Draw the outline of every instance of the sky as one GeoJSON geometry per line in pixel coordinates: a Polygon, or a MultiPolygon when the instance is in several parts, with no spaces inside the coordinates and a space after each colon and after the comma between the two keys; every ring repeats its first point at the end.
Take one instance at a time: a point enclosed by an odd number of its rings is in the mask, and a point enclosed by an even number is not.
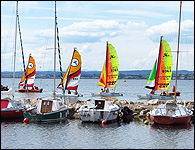
{"type": "MultiPolygon", "coordinates": [[[[60,52],[62,64],[62,70],[65,71],[70,63],[75,46],[81,55],[82,63],[82,71],[101,71],[106,57],[106,41],[114,46],[118,55],[119,71],[142,70],[152,70],[154,63],[158,56],[160,36],[163,36],[163,39],[168,42],[172,52],[173,62],[173,70],[176,70],[176,52],[178,45],[178,29],[180,1],[57,1],[56,4],[57,9],[56,13],[59,32],[60,52]]],[[[34,57],[37,71],[54,71],[54,15],[55,1],[18,1],[18,10],[21,34],[24,56],[25,66],[28,62],[29,53],[34,57]]],[[[16,1],[1,1],[1,71],[13,71],[14,43],[15,39],[16,5],[16,1]]],[[[179,50],[179,70],[187,70],[194,71],[194,1],[182,1],[181,32],[179,50]]],[[[18,28],[17,28],[16,71],[22,71],[23,67],[21,46],[18,28]]],[[[56,51],[56,71],[60,70],[58,57],[58,51],[56,51]]]]}

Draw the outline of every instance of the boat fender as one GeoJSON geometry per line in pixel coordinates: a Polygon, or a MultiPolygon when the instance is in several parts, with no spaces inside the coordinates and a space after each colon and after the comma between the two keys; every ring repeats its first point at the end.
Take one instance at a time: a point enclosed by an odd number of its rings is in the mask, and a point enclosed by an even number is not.
{"type": "Polygon", "coordinates": [[[145,119],[144,124],[148,125],[149,121],[147,119],[146,121],[145,119]]]}
{"type": "Polygon", "coordinates": [[[29,120],[30,119],[26,118],[22,121],[25,122],[29,122],[29,120]]]}
{"type": "Polygon", "coordinates": [[[106,124],[106,120],[104,120],[103,119],[102,124],[106,124]]]}

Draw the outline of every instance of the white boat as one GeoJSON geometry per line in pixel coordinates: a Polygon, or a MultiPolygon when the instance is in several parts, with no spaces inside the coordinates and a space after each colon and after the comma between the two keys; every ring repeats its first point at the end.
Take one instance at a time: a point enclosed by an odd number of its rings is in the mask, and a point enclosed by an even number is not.
{"type": "Polygon", "coordinates": [[[185,124],[189,123],[190,120],[193,114],[193,112],[185,107],[185,103],[184,102],[184,106],[180,104],[177,104],[176,99],[176,93],[177,81],[178,63],[179,45],[180,30],[181,14],[181,10],[182,2],[180,2],[180,7],[179,24],[178,42],[177,55],[176,71],[175,88],[174,101],[172,102],[167,102],[166,104],[162,104],[160,105],[155,109],[150,111],[150,118],[154,123],[161,124],[185,124]]]}
{"type": "Polygon", "coordinates": [[[79,108],[78,112],[82,121],[85,122],[103,122],[101,121],[112,122],[117,121],[117,117],[118,117],[120,111],[120,107],[119,106],[115,104],[111,101],[103,99],[90,99],[86,101],[87,103],[83,105],[79,108]]]}
{"type": "Polygon", "coordinates": [[[147,94],[143,95],[138,94],[137,97],[140,99],[151,99],[145,95],[147,94]]]}
{"type": "Polygon", "coordinates": [[[106,59],[104,64],[103,67],[100,78],[98,85],[98,86],[103,87],[104,87],[104,92],[96,93],[91,93],[92,96],[96,96],[109,97],[123,96],[124,95],[120,93],[116,93],[115,90],[118,79],[119,70],[118,57],[115,48],[111,45],[113,44],[109,44],[107,40],[106,45],[106,59]],[[114,88],[114,92],[108,92],[110,91],[105,92],[106,88],[107,88],[108,91],[108,88],[114,88]]]}
{"type": "Polygon", "coordinates": [[[67,93],[63,95],[64,94],[55,92],[57,98],[58,97],[83,97],[83,95],[81,94],[77,94],[75,95],[74,93],[68,94],[67,93]]]}

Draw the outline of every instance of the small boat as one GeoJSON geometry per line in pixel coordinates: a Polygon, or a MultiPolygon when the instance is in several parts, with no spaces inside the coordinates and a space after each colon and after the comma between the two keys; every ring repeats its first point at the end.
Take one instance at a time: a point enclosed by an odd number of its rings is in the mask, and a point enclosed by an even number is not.
{"type": "Polygon", "coordinates": [[[24,108],[21,102],[20,101],[12,100],[9,98],[4,98],[2,99],[1,100],[1,119],[17,119],[22,118],[24,117],[23,112],[24,114],[24,108]]]}
{"type": "Polygon", "coordinates": [[[178,42],[177,54],[176,71],[175,88],[174,101],[172,102],[167,102],[166,104],[162,104],[160,105],[155,109],[150,111],[150,119],[155,122],[153,123],[162,124],[171,124],[169,125],[176,124],[185,124],[189,123],[190,120],[193,114],[193,112],[185,107],[185,103],[184,102],[184,106],[180,104],[177,104],[176,97],[177,78],[178,66],[178,62],[179,46],[180,28],[181,16],[181,12],[182,0],[180,3],[180,7],[179,24],[178,42]]]}
{"type": "Polygon", "coordinates": [[[180,104],[173,103],[167,102],[166,104],[162,104],[160,105],[155,109],[151,111],[150,112],[150,119],[156,123],[161,124],[185,124],[189,122],[193,113],[193,112],[189,110],[184,106],[180,104]]]}
{"type": "MultiPolygon", "coordinates": [[[[61,99],[57,99],[54,93],[54,97],[46,99],[39,99],[35,108],[28,111],[28,110],[24,112],[24,122],[53,122],[66,120],[73,115],[74,111],[72,107],[70,107],[61,99]]],[[[58,29],[57,25],[56,8],[56,0],[55,2],[55,25],[54,48],[54,92],[55,90],[55,73],[56,55],[56,37],[58,40],[58,50],[60,51],[59,42],[58,29]],[[56,30],[57,32],[58,39],[56,36],[56,30]]],[[[60,63],[60,70],[62,70],[61,67],[61,62],[60,63]]],[[[59,60],[60,62],[62,60],[60,58],[59,60]]],[[[59,58],[60,56],[60,52],[59,53],[59,58]]]]}
{"type": "MultiPolygon", "coordinates": [[[[57,93],[56,91],[56,97],[80,97],[84,96],[82,94],[78,94],[78,92],[77,91],[80,79],[81,71],[81,56],[78,51],[74,47],[73,55],[70,63],[63,77],[63,84],[65,88],[66,91],[67,89],[70,93],[57,93]],[[74,90],[75,92],[73,93],[72,91],[72,93],[69,91],[74,90]]],[[[61,81],[58,86],[59,89],[62,89],[62,81],[61,81]]]]}
{"type": "Polygon", "coordinates": [[[79,108],[78,112],[83,123],[84,122],[99,122],[106,121],[107,123],[112,122],[118,121],[117,120],[117,118],[119,114],[120,108],[119,106],[115,104],[111,101],[103,99],[90,99],[86,101],[87,103],[83,105],[79,108]]]}
{"type": "Polygon", "coordinates": [[[147,94],[143,95],[138,94],[137,97],[140,99],[151,99],[145,95],[147,94]]]}
{"type": "Polygon", "coordinates": [[[39,99],[37,102],[35,109],[31,109],[30,111],[25,111],[24,114],[24,122],[27,118],[27,121],[32,122],[51,122],[64,121],[68,119],[69,117],[71,118],[73,114],[73,108],[71,108],[66,105],[65,106],[61,100],[62,99],[49,99],[45,100],[39,99]]]}
{"type": "MultiPolygon", "coordinates": [[[[5,95],[12,96],[12,99],[9,97],[2,98],[1,96],[1,119],[18,119],[22,117],[23,117],[23,112],[24,108],[22,102],[14,100],[15,92],[15,72],[16,56],[16,43],[17,35],[16,33],[18,32],[15,32],[15,39],[14,56],[14,62],[13,67],[14,65],[13,76],[12,87],[7,91],[1,91],[1,95],[5,95]]],[[[18,13],[18,0],[16,3],[16,13],[18,13]]],[[[17,28],[17,24],[18,14],[16,14],[16,26],[17,28]]]]}
{"type": "Polygon", "coordinates": [[[109,44],[107,40],[106,45],[106,59],[104,64],[103,67],[100,78],[98,85],[98,86],[103,87],[104,87],[104,92],[107,87],[107,91],[105,92],[95,93],[91,93],[92,96],[97,96],[101,95],[103,97],[110,97],[123,96],[123,94],[114,92],[110,92],[109,93],[108,88],[114,88],[114,90],[115,90],[118,79],[119,69],[118,59],[117,54],[115,48],[111,45],[113,44],[109,44]]]}
{"type": "Polygon", "coordinates": [[[40,90],[38,87],[34,86],[35,77],[36,71],[36,66],[34,58],[33,58],[30,53],[28,64],[25,71],[19,84],[19,86],[23,86],[23,88],[18,89],[18,92],[37,92],[41,93],[43,91],[42,87],[40,90]],[[32,87],[32,89],[31,89],[28,87],[32,87]]]}
{"type": "Polygon", "coordinates": [[[137,95],[138,98],[142,97],[140,98],[146,97],[149,99],[153,99],[168,100],[172,100],[175,98],[171,95],[168,95],[168,94],[161,96],[161,94],[155,93],[155,91],[159,91],[164,92],[169,90],[172,74],[172,57],[171,50],[168,43],[164,40],[163,41],[163,36],[161,36],[160,41],[160,45],[158,59],[158,63],[157,60],[155,61],[154,66],[151,72],[147,82],[144,88],[153,89],[153,94],[149,93],[144,96],[137,95]]]}

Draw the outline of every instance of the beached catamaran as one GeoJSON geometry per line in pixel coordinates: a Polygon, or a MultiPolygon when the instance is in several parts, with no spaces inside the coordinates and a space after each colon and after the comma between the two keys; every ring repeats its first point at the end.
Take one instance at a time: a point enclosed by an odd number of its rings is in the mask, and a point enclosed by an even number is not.
{"type": "Polygon", "coordinates": [[[163,36],[161,36],[160,41],[160,46],[159,50],[158,61],[156,59],[154,66],[146,83],[145,88],[152,89],[154,90],[154,94],[138,95],[137,94],[138,98],[141,98],[146,99],[146,98],[150,99],[154,99],[169,100],[174,98],[174,97],[167,94],[168,95],[165,95],[155,94],[155,91],[167,91],[169,90],[172,74],[172,57],[171,50],[168,43],[164,40],[163,41],[163,36]]]}
{"type": "MultiPolygon", "coordinates": [[[[64,93],[66,94],[60,93],[56,93],[56,96],[59,97],[75,97],[84,96],[80,94],[79,95],[77,91],[80,79],[81,73],[81,56],[78,51],[74,47],[73,55],[70,63],[63,77],[63,84],[65,88],[65,90],[72,91],[72,90],[75,92],[69,93],[64,93]]],[[[61,80],[58,86],[59,89],[62,89],[62,82],[61,80]]]]}
{"type": "Polygon", "coordinates": [[[122,96],[124,95],[120,93],[110,92],[106,92],[106,87],[107,89],[111,88],[115,88],[113,89],[115,90],[118,79],[119,69],[118,59],[117,54],[115,48],[111,45],[113,44],[109,44],[107,40],[106,45],[106,59],[104,63],[102,72],[101,73],[100,79],[98,85],[98,86],[103,87],[105,92],[95,93],[91,93],[93,97],[94,96],[100,96],[109,97],[122,96]]]}
{"type": "Polygon", "coordinates": [[[35,77],[36,71],[36,66],[34,58],[33,58],[30,53],[28,64],[24,73],[19,84],[19,86],[21,86],[23,87],[17,90],[20,92],[27,92],[28,89],[28,92],[42,92],[43,89],[38,89],[38,87],[34,86],[35,77]],[[31,89],[27,87],[32,87],[31,89]]]}

